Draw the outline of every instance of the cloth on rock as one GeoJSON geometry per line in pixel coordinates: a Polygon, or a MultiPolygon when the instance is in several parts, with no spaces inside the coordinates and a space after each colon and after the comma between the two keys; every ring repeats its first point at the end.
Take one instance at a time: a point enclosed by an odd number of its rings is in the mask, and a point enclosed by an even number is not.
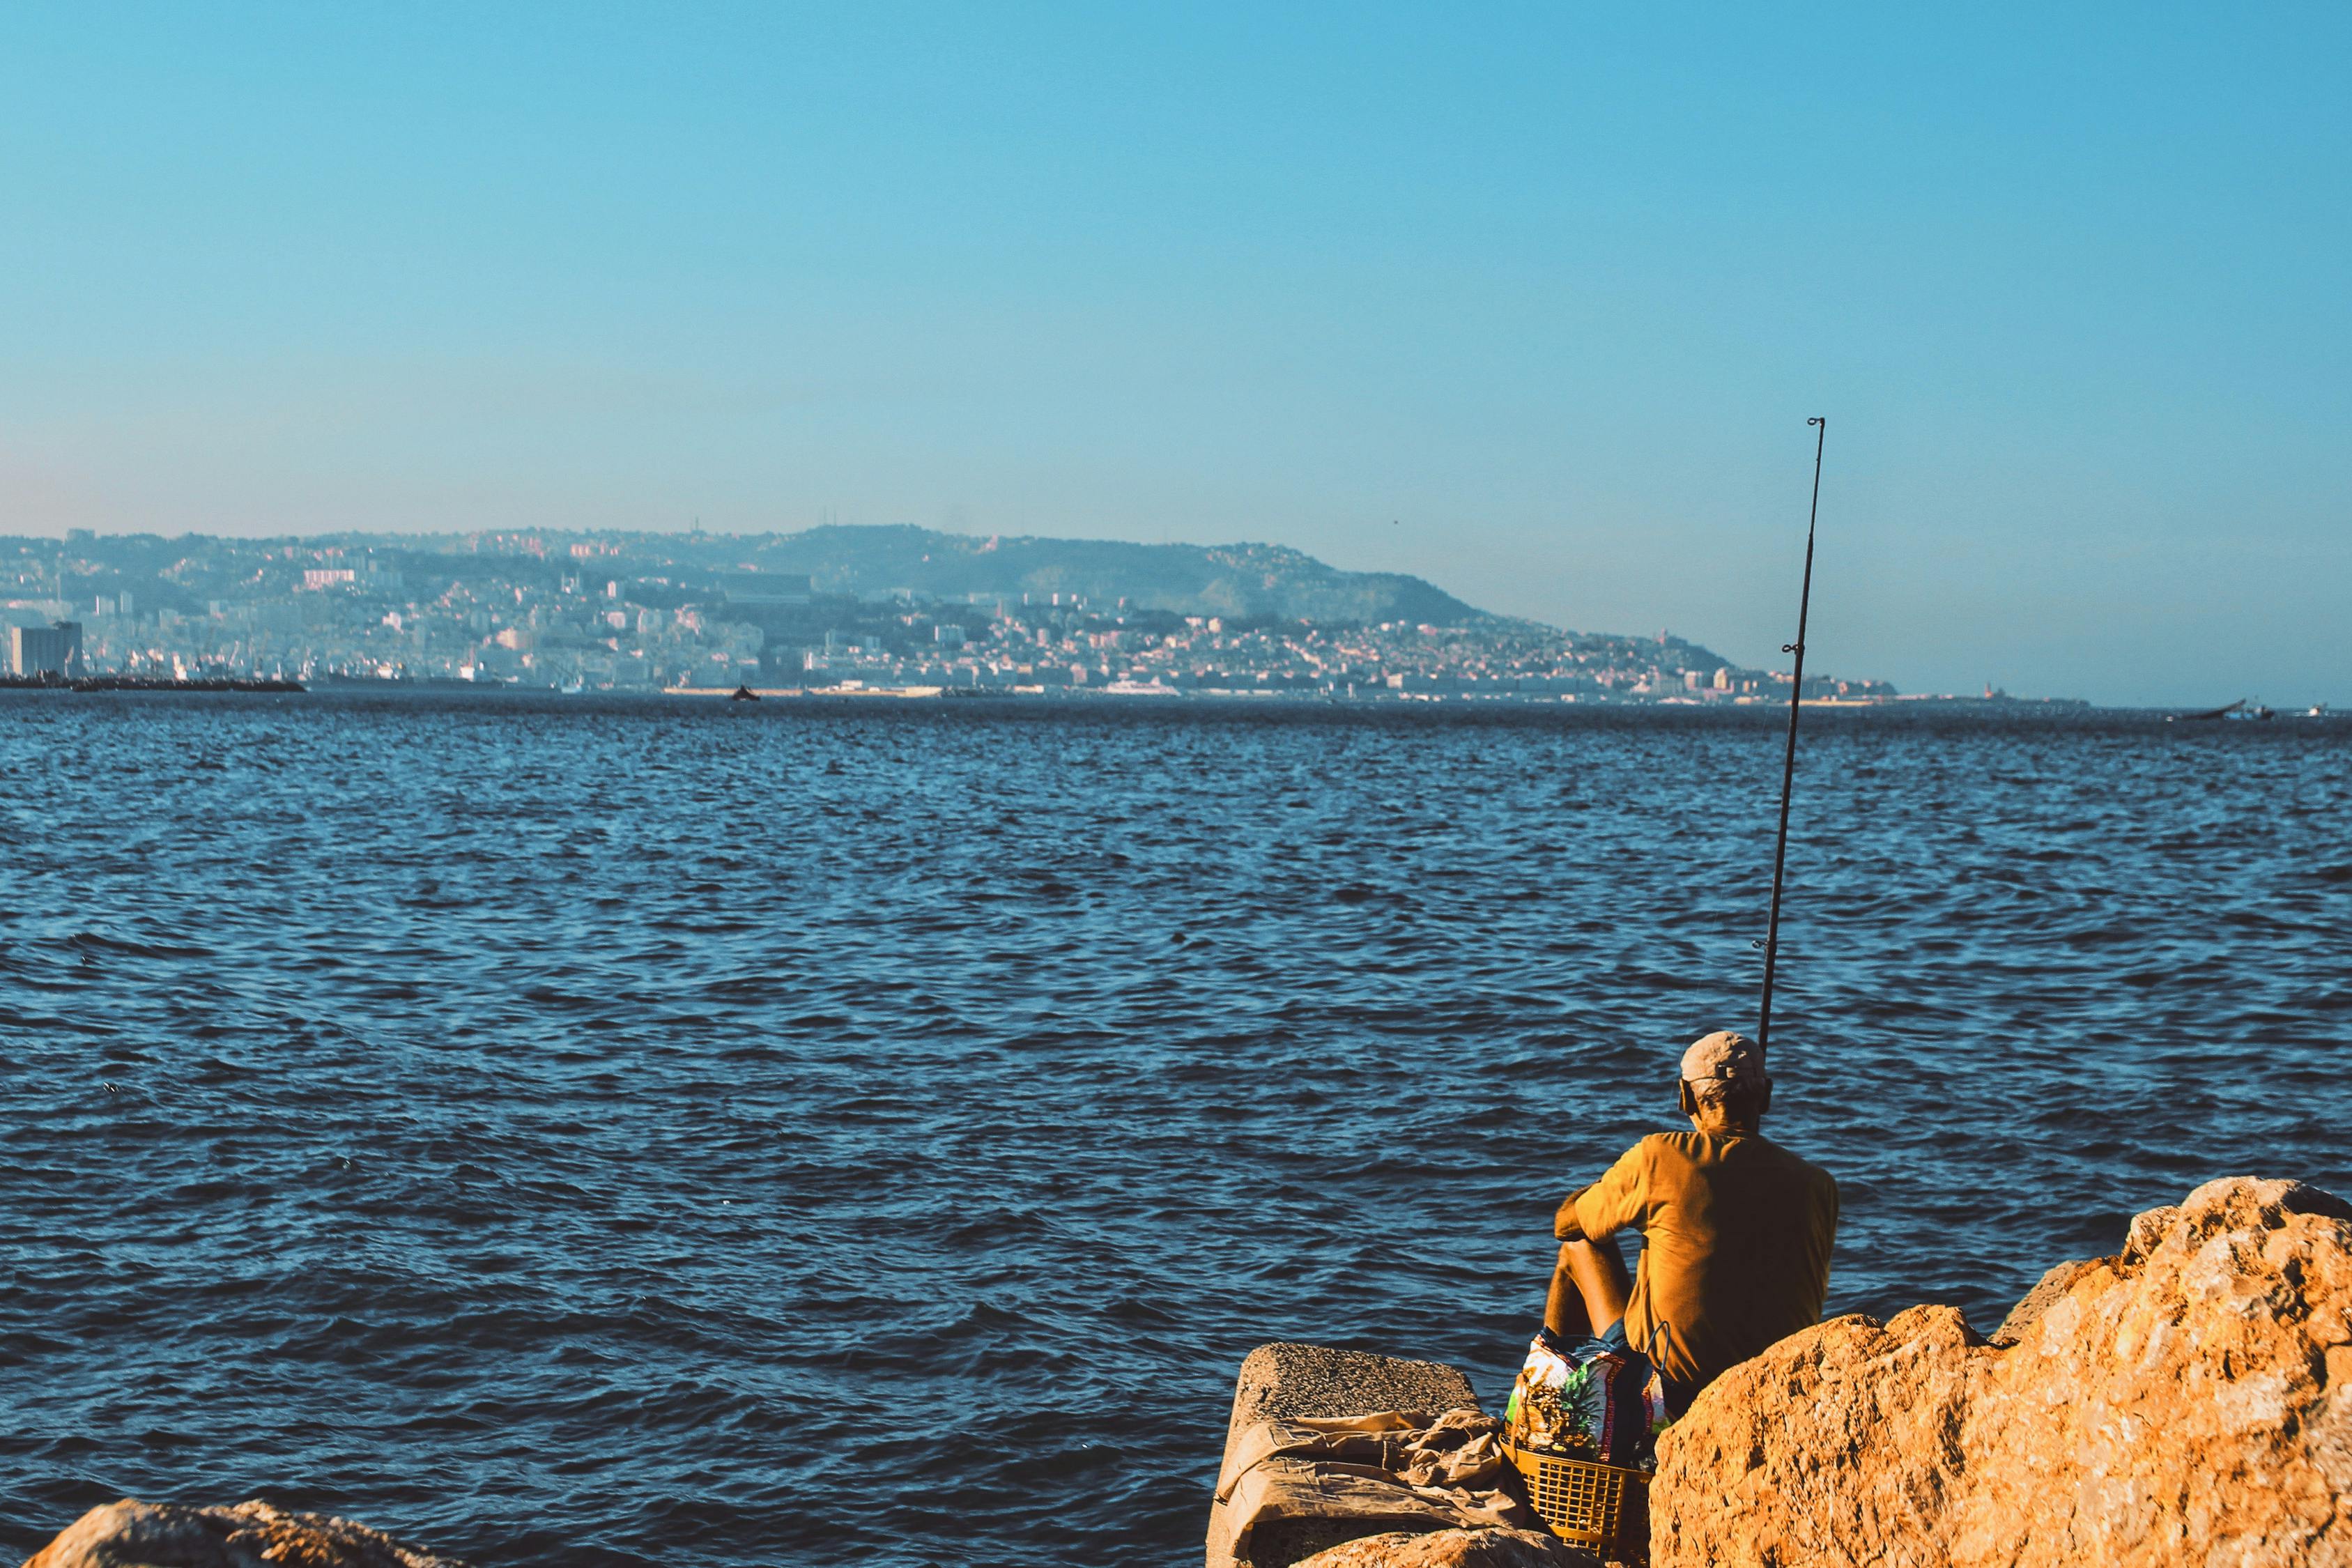
{"type": "Polygon", "coordinates": [[[1380,1412],[1358,1416],[1262,1421],[1240,1433],[1217,1485],[1216,1499],[1226,1509],[1233,1555],[1248,1563],[1254,1541],[1291,1522],[1342,1531],[1334,1539],[1389,1531],[1424,1532],[1445,1529],[1543,1528],[1532,1510],[1506,1488],[1509,1466],[1501,1447],[1503,1424],[1473,1409],[1442,1413],[1380,1412]]]}

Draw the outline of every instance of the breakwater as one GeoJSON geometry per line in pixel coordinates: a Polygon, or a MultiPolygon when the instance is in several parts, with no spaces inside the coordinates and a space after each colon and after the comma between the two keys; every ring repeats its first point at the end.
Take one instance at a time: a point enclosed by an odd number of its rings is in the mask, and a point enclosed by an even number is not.
{"type": "Polygon", "coordinates": [[[110,674],[79,677],[0,675],[0,690],[36,691],[189,693],[296,693],[307,689],[299,681],[268,678],[226,677],[183,679],[110,674]]]}

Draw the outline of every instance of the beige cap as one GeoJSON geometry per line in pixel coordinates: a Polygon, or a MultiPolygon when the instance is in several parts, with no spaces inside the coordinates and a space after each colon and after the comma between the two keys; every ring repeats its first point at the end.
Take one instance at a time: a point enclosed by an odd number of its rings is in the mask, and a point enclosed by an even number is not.
{"type": "Polygon", "coordinates": [[[1732,1031],[1719,1031],[1704,1037],[1687,1047],[1681,1060],[1681,1078],[1694,1083],[1713,1079],[1755,1081],[1766,1079],[1765,1058],[1761,1047],[1745,1037],[1732,1031]]]}

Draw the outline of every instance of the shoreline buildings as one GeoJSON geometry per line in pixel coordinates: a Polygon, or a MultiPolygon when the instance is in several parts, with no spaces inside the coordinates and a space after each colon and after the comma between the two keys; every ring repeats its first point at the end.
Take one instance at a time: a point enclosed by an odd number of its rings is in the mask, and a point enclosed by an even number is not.
{"type": "Polygon", "coordinates": [[[60,620],[48,625],[12,625],[6,628],[6,674],[20,678],[51,677],[63,679],[79,679],[84,672],[82,655],[82,627],[79,623],[60,620]]]}
{"type": "MultiPolygon", "coordinates": [[[[913,530],[832,529],[814,536],[497,535],[255,541],[136,536],[0,541],[0,612],[11,619],[11,658],[43,670],[60,668],[59,626],[75,613],[74,650],[89,670],[140,677],[440,681],[614,690],[756,686],[1097,691],[1244,691],[1389,699],[1469,696],[1606,702],[1741,703],[1786,700],[1787,675],[1736,664],[1684,637],[1583,634],[1485,614],[1410,577],[1340,573],[1276,547],[1148,547],[1074,541],[982,542],[913,530]]],[[[1886,683],[1825,677],[1807,679],[1808,697],[1891,698],[1886,683]]]]}

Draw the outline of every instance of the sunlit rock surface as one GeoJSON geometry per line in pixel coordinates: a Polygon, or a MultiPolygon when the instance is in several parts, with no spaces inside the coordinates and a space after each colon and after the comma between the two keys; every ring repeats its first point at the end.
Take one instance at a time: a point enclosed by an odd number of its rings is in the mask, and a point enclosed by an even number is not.
{"type": "Polygon", "coordinates": [[[379,1532],[345,1521],[312,1514],[288,1514],[265,1502],[250,1501],[227,1508],[196,1508],[125,1500],[92,1510],[27,1562],[24,1568],[467,1568],[460,1561],[402,1544],[379,1532]]]}
{"type": "Polygon", "coordinates": [[[1655,1568],[1901,1564],[1915,1568],[2083,1568],[2108,1564],[2226,1564],[2233,1568],[2330,1568],[2352,1563],[2352,1205],[2296,1183],[2234,1178],[2201,1186],[2181,1205],[2138,1216],[2118,1258],[2054,1268],[1989,1343],[1948,1307],[1915,1307],[1885,1323],[1845,1316],[1790,1338],[1717,1380],[1663,1438],[1652,1506],[1655,1568]]]}
{"type": "Polygon", "coordinates": [[[1508,1529],[1448,1530],[1427,1534],[1387,1533],[1355,1540],[1301,1561],[1295,1568],[1599,1568],[1601,1560],[1589,1552],[1570,1546],[1549,1533],[1508,1529]]]}

